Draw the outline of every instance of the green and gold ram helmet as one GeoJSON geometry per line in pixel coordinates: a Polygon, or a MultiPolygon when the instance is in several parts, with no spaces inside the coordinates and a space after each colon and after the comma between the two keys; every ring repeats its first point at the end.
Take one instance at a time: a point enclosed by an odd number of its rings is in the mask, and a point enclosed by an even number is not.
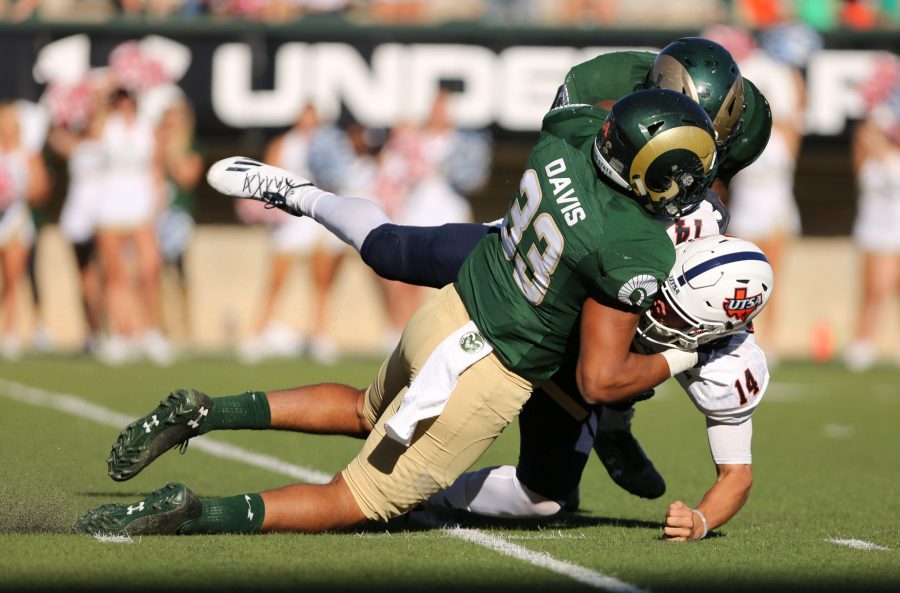
{"type": "Polygon", "coordinates": [[[660,88],[673,90],[687,95],[700,104],[712,120],[717,144],[721,147],[726,146],[732,138],[740,133],[740,119],[745,107],[743,81],[739,68],[729,52],[720,45],[710,40],[698,37],[686,37],[674,41],[660,51],[648,73],[644,84],[645,88],[660,88]]]}
{"type": "Polygon", "coordinates": [[[636,197],[641,204],[653,214],[676,219],[690,212],[701,202],[712,179],[716,156],[716,150],[712,121],[698,103],[681,93],[663,89],[647,89],[629,94],[615,102],[594,143],[593,154],[595,163],[603,176],[626,192],[636,197]]]}

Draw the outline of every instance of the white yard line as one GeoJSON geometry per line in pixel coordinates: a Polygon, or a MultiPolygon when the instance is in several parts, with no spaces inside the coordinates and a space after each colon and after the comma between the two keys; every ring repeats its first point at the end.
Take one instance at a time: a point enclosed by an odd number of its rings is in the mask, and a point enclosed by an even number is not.
{"type": "MultiPolygon", "coordinates": [[[[95,404],[74,395],[52,392],[2,379],[0,379],[0,390],[11,399],[34,405],[53,409],[117,428],[122,428],[135,419],[95,404]]],[[[310,483],[327,483],[332,476],[323,472],[291,464],[271,456],[255,453],[242,448],[205,437],[191,439],[191,447],[217,457],[241,462],[310,483]]]]}
{"type": "Polygon", "coordinates": [[[572,563],[555,559],[547,553],[534,551],[515,544],[500,536],[473,529],[457,527],[444,527],[444,532],[451,536],[495,551],[502,554],[535,566],[541,567],[579,582],[598,589],[619,593],[645,593],[645,591],[617,579],[572,563]]]}
{"type": "MultiPolygon", "coordinates": [[[[646,591],[603,574],[575,564],[555,559],[547,553],[533,551],[510,542],[502,537],[477,530],[452,526],[426,517],[424,522],[439,528],[447,535],[464,541],[473,543],[529,564],[546,569],[592,587],[618,593],[645,593],[646,591]]],[[[10,399],[35,406],[48,408],[116,428],[122,428],[135,419],[93,403],[75,395],[53,392],[0,378],[0,394],[10,399]]],[[[237,461],[310,483],[324,483],[332,479],[330,475],[313,469],[295,465],[271,456],[255,453],[242,448],[205,437],[191,440],[191,447],[217,457],[237,461]]],[[[118,540],[103,539],[97,541],[124,543],[118,540]]]]}
{"type": "Polygon", "coordinates": [[[866,541],[857,539],[849,539],[831,538],[825,540],[833,544],[841,545],[860,550],[867,550],[888,551],[890,548],[866,541]]]}
{"type": "Polygon", "coordinates": [[[99,533],[93,535],[95,540],[101,543],[130,544],[134,543],[134,540],[128,535],[106,535],[99,533]]]}
{"type": "Polygon", "coordinates": [[[830,423],[823,426],[823,433],[827,438],[836,439],[848,439],[853,437],[855,431],[852,426],[830,423]]]}

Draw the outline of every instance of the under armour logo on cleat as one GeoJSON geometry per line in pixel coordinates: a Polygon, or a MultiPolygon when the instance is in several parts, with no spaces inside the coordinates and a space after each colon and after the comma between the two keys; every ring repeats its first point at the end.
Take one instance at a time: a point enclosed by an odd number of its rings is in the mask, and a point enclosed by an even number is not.
{"type": "Polygon", "coordinates": [[[151,421],[143,423],[144,428],[146,433],[151,433],[151,428],[160,424],[158,420],[156,415],[152,415],[151,421]]]}
{"type": "Polygon", "coordinates": [[[144,509],[144,501],[140,501],[137,506],[133,506],[129,505],[127,508],[127,515],[132,515],[133,512],[138,511],[143,511],[144,509]]]}
{"type": "Polygon", "coordinates": [[[188,421],[188,426],[195,429],[199,427],[200,423],[205,419],[209,411],[204,407],[202,405],[199,411],[199,415],[196,419],[188,421]]]}
{"type": "Polygon", "coordinates": [[[248,506],[248,521],[252,521],[254,516],[254,514],[252,510],[251,501],[250,497],[248,495],[244,495],[245,501],[247,502],[248,506]]]}

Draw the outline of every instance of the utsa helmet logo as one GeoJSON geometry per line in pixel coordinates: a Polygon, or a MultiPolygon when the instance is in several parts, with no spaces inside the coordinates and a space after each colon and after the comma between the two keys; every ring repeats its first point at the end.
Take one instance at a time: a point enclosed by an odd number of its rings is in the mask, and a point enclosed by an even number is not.
{"type": "Polygon", "coordinates": [[[748,317],[754,313],[763,303],[762,293],[748,297],[746,287],[735,288],[734,298],[726,298],[723,303],[723,307],[728,317],[735,318],[742,322],[746,321],[748,317]]]}

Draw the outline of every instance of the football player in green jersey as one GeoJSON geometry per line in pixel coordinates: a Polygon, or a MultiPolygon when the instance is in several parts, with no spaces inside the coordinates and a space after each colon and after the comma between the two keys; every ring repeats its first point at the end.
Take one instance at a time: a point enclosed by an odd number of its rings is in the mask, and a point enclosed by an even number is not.
{"type": "MultiPolygon", "coordinates": [[[[679,91],[698,101],[714,122],[717,152],[715,188],[720,196],[725,194],[725,185],[737,171],[754,161],[766,144],[771,127],[771,115],[766,100],[752,83],[742,77],[730,54],[715,42],[701,38],[684,38],[671,43],[658,53],[627,51],[604,54],[574,67],[569,71],[554,100],[553,109],[578,105],[608,107],[616,99],[636,89],[660,87],[679,91]]],[[[316,211],[315,218],[357,249],[365,262],[382,277],[415,284],[439,287],[456,280],[463,261],[485,235],[496,229],[480,225],[448,225],[430,228],[412,228],[392,224],[378,208],[370,203],[335,202],[316,211]]],[[[598,432],[596,452],[618,485],[639,496],[655,499],[663,494],[666,484],[630,432],[632,409],[627,403],[605,409],[604,423],[598,432]]],[[[727,226],[727,213],[712,194],[709,199],[722,217],[720,228],[727,226]]],[[[697,236],[697,229],[684,228],[682,240],[697,236]]],[[[578,210],[572,205],[568,216],[578,216],[578,210]]],[[[611,171],[620,185],[625,184],[617,172],[611,171]]]]}
{"type": "MultiPolygon", "coordinates": [[[[712,121],[698,104],[681,93],[656,89],[637,92],[616,102],[610,112],[599,106],[562,106],[548,114],[500,233],[483,238],[461,269],[458,282],[439,291],[411,319],[398,346],[367,391],[340,385],[321,385],[265,394],[258,392],[213,399],[193,391],[175,392],[157,411],[123,431],[110,459],[110,474],[118,480],[131,478],[162,451],[195,435],[217,428],[268,428],[369,435],[358,457],[327,485],[296,484],[272,491],[199,501],[185,485],[168,486],[136,506],[106,505],[87,513],[76,525],[77,530],[141,533],[214,533],[240,531],[315,531],[348,527],[365,520],[385,520],[402,514],[446,486],[473,463],[520,410],[538,382],[553,376],[566,357],[577,350],[577,388],[587,402],[616,402],[640,393],[697,363],[697,353],[674,349],[646,356],[629,351],[641,312],[647,309],[674,260],[672,243],[654,216],[674,217],[700,203],[711,180],[716,151],[712,121]],[[311,400],[329,403],[329,409],[308,405],[311,400]]],[[[311,216],[334,196],[287,172],[239,156],[214,164],[207,178],[223,194],[255,199],[311,216]]]]}
{"type": "Polygon", "coordinates": [[[741,76],[740,70],[727,50],[711,40],[690,36],[672,42],[657,54],[641,51],[623,51],[604,54],[573,67],[568,73],[556,96],[554,107],[573,104],[608,105],[626,94],[642,88],[665,88],[682,92],[697,101],[713,120],[718,152],[715,191],[724,197],[728,183],[737,172],[756,160],[768,142],[772,123],[771,111],[765,98],[751,81],[741,76]]]}

